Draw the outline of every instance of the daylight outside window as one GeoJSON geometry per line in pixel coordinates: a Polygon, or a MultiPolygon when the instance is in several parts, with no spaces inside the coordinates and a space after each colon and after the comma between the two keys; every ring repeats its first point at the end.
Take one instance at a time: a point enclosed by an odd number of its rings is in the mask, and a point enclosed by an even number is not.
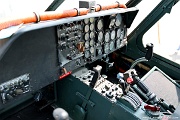
{"type": "Polygon", "coordinates": [[[177,17],[179,13],[180,9],[180,5],[178,2],[172,9],[170,14],[167,14],[163,17],[155,24],[154,25],[149,31],[147,31],[143,37],[143,41],[144,47],[147,43],[151,43],[150,42],[154,44],[154,53],[155,53],[168,59],[179,64],[180,64],[180,34],[179,30],[180,26],[179,20],[180,22],[180,17],[177,17]]]}
{"type": "Polygon", "coordinates": [[[0,0],[0,19],[1,19],[5,17],[9,17],[17,15],[23,15],[28,13],[37,12],[41,12],[45,11],[47,7],[51,4],[53,0],[0,0]]]}

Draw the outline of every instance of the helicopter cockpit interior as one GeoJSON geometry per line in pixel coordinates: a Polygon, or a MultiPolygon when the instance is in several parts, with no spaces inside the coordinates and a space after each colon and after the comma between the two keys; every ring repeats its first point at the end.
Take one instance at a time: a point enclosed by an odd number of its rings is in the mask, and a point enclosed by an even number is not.
{"type": "Polygon", "coordinates": [[[140,0],[130,0],[124,4],[119,1],[106,4],[97,4],[95,0],[78,0],[79,7],[60,11],[54,11],[63,2],[60,0],[54,0],[44,13],[33,12],[30,16],[14,19],[0,21],[0,33],[12,26],[18,26],[18,30],[6,38],[0,38],[0,118],[3,120],[30,120],[35,119],[48,120],[106,120],[147,119],[149,120],[180,119],[180,87],[178,79],[180,79],[180,68],[179,64],[171,64],[157,57],[153,50],[155,45],[151,43],[146,44],[142,49],[142,42],[139,48],[140,39],[147,30],[176,4],[179,0],[162,0],[144,20],[140,24],[135,30],[128,34],[128,30],[131,26],[139,11],[138,7],[134,7],[142,1],[140,0]]]}

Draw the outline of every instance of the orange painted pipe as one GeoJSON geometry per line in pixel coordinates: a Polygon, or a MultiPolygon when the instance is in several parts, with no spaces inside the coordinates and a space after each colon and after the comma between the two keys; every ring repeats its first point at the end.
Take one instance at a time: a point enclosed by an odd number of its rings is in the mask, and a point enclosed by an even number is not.
{"type": "Polygon", "coordinates": [[[7,28],[11,26],[13,26],[18,25],[24,23],[22,24],[33,23],[43,21],[57,19],[69,17],[72,17],[84,15],[88,14],[89,10],[90,9],[85,8],[81,8],[79,9],[75,9],[60,11],[50,11],[39,14],[39,15],[35,13],[33,13],[25,15],[20,15],[24,17],[19,17],[7,18],[0,20],[0,30],[7,28]]]}
{"type": "MultiPolygon", "coordinates": [[[[23,24],[32,23],[43,21],[49,20],[58,19],[69,17],[72,17],[84,15],[88,14],[89,10],[90,9],[85,8],[81,8],[79,9],[75,9],[60,11],[50,11],[39,14],[39,15],[35,13],[33,13],[25,15],[20,15],[24,17],[21,17],[7,18],[0,20],[0,30],[13,26],[22,24],[23,22],[23,24]]],[[[98,5],[95,6],[95,11],[97,12],[102,10],[106,10],[116,8],[127,8],[125,4],[121,4],[117,2],[109,5],[106,5],[102,6],[98,4],[98,5]]]]}
{"type": "Polygon", "coordinates": [[[98,3],[95,7],[95,11],[97,12],[103,10],[107,10],[117,8],[127,8],[125,4],[121,4],[117,2],[115,3],[113,3],[109,5],[102,5],[102,6],[99,4],[98,3]]]}

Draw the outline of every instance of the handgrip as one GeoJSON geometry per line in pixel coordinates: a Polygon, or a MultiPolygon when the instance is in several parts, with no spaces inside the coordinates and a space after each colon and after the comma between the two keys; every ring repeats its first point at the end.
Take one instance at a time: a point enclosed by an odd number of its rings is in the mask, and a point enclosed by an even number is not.
{"type": "Polygon", "coordinates": [[[134,76],[134,78],[136,85],[140,88],[142,92],[146,94],[149,93],[149,90],[147,86],[142,82],[140,80],[137,76],[134,76]]]}
{"type": "Polygon", "coordinates": [[[97,71],[95,71],[94,75],[91,82],[90,83],[90,87],[93,88],[94,88],[95,85],[97,81],[99,76],[97,71]]]}
{"type": "Polygon", "coordinates": [[[147,51],[145,57],[148,61],[149,60],[152,58],[153,54],[153,44],[152,43],[148,43],[146,46],[147,51]]]}

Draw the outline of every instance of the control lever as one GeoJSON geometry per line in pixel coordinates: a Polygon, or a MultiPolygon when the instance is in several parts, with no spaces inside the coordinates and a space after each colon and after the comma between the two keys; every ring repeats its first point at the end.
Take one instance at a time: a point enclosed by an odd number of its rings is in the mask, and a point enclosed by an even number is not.
{"type": "Polygon", "coordinates": [[[153,54],[153,44],[152,43],[148,43],[146,46],[146,50],[147,50],[145,57],[148,61],[149,60],[152,58],[153,54]]]}
{"type": "Polygon", "coordinates": [[[135,60],[132,64],[130,68],[131,69],[133,69],[135,65],[139,63],[139,62],[148,61],[152,58],[153,54],[153,44],[152,43],[148,43],[146,46],[146,50],[147,50],[145,57],[140,58],[135,60]]]}
{"type": "Polygon", "coordinates": [[[168,105],[163,99],[158,99],[156,95],[150,91],[148,87],[143,83],[137,75],[135,70],[133,69],[131,69],[127,71],[124,74],[124,80],[129,84],[132,86],[137,85],[137,86],[141,91],[141,92],[145,94],[148,99],[147,101],[152,104],[154,105],[158,105],[162,106],[160,107],[162,111],[166,111],[168,110],[172,113],[174,113],[175,109],[176,108],[172,105],[168,105]]]}
{"type": "Polygon", "coordinates": [[[142,82],[141,81],[137,75],[136,71],[134,70],[136,69],[131,69],[127,71],[126,71],[123,76],[125,77],[123,79],[127,82],[125,83],[129,83],[127,84],[134,86],[132,85],[136,84],[144,94],[149,94],[149,90],[146,85],[142,82]]]}
{"type": "Polygon", "coordinates": [[[159,101],[158,100],[155,94],[150,91],[149,89],[140,79],[134,72],[131,72],[131,73],[133,80],[132,85],[136,84],[138,87],[138,89],[139,87],[141,91],[148,97],[148,101],[154,104],[155,104],[159,101]]]}
{"type": "Polygon", "coordinates": [[[77,93],[77,95],[80,95],[83,100],[82,106],[76,105],[75,107],[75,111],[77,111],[77,114],[74,115],[77,120],[84,120],[87,112],[86,111],[86,106],[89,102],[92,106],[93,108],[94,104],[93,106],[94,103],[90,102],[90,97],[92,93],[93,89],[96,84],[97,81],[100,77],[100,75],[102,67],[98,65],[95,67],[93,67],[94,74],[92,79],[89,85],[90,86],[86,94],[86,96],[83,96],[79,94],[81,93],[77,93]]]}
{"type": "Polygon", "coordinates": [[[123,79],[119,79],[119,82],[122,88],[123,94],[126,95],[129,90],[129,88],[130,86],[126,84],[126,83],[123,79]]]}
{"type": "Polygon", "coordinates": [[[90,85],[90,87],[94,88],[95,85],[97,81],[100,77],[101,69],[102,71],[102,66],[98,65],[95,67],[93,67],[93,71],[95,72],[91,82],[90,85]]]}
{"type": "Polygon", "coordinates": [[[148,94],[149,92],[149,90],[146,85],[142,82],[140,80],[137,76],[133,76],[134,84],[135,84],[140,88],[143,93],[148,94]]]}

